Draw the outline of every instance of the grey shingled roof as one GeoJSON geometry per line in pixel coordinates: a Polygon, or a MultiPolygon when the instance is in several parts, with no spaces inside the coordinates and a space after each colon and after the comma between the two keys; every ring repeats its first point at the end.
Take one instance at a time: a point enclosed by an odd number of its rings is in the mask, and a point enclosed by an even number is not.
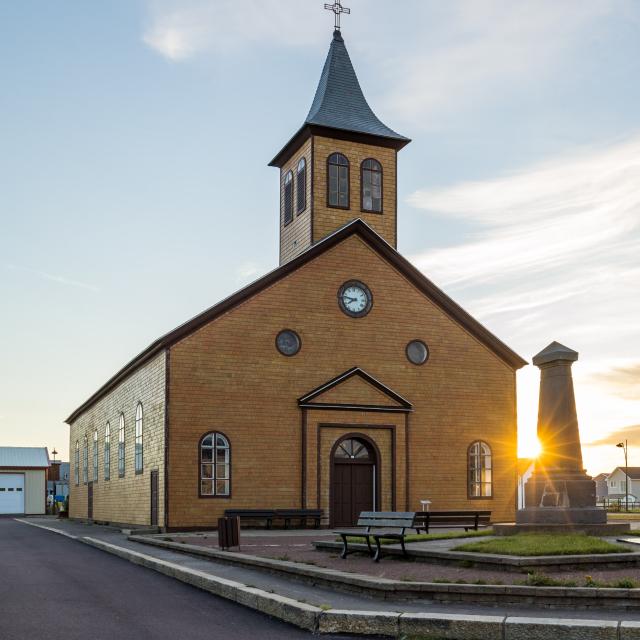
{"type": "Polygon", "coordinates": [[[333,38],[312,105],[304,123],[379,136],[408,142],[409,139],[392,130],[379,120],[368,104],[364,96],[340,31],[334,31],[333,38]]]}
{"type": "Polygon", "coordinates": [[[0,467],[13,467],[17,468],[34,467],[50,467],[47,449],[44,447],[0,447],[0,467]]]}

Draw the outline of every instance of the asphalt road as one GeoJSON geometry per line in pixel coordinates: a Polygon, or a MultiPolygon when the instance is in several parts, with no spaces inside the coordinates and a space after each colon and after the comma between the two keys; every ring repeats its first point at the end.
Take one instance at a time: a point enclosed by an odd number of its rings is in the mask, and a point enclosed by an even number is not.
{"type": "Polygon", "coordinates": [[[0,517],[0,640],[115,640],[196,640],[291,639],[313,638],[311,634],[236,604],[212,595],[68,538],[16,522],[12,518],[0,517]]]}

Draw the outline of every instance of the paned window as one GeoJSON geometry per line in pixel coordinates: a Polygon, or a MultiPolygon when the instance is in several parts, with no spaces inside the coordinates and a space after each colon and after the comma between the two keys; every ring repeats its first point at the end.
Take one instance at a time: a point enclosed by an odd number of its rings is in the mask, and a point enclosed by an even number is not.
{"type": "Polygon", "coordinates": [[[302,213],[306,207],[306,162],[305,158],[301,158],[297,166],[296,198],[296,209],[298,214],[302,213]]]}
{"type": "Polygon", "coordinates": [[[141,403],[138,403],[136,410],[135,425],[135,473],[142,473],[143,469],[143,407],[141,403]]]}
{"type": "Polygon", "coordinates": [[[334,457],[340,459],[345,459],[360,460],[362,461],[370,459],[371,456],[368,448],[361,440],[354,438],[349,438],[342,441],[335,450],[334,457]]]}
{"type": "Polygon", "coordinates": [[[75,446],[74,472],[75,480],[75,485],[79,485],[79,477],[80,460],[79,447],[79,443],[80,442],[76,441],[75,446]]]}
{"type": "Polygon", "coordinates": [[[349,208],[349,162],[343,154],[335,153],[328,157],[328,205],[332,207],[349,208]]]}
{"type": "Polygon", "coordinates": [[[121,413],[119,418],[118,439],[118,473],[119,477],[123,477],[125,474],[125,421],[124,414],[121,413]]]}
{"type": "Polygon", "coordinates": [[[98,480],[98,433],[96,428],[93,433],[93,471],[92,478],[94,482],[98,480]]]}
{"type": "Polygon", "coordinates": [[[363,211],[382,213],[382,166],[376,159],[368,159],[363,161],[361,168],[361,175],[362,197],[361,207],[363,211]]]}
{"type": "Polygon", "coordinates": [[[104,476],[105,480],[110,480],[110,424],[111,423],[107,422],[105,431],[104,448],[104,476]]]}
{"type": "Polygon", "coordinates": [[[88,481],[88,439],[86,435],[85,435],[83,443],[83,459],[82,463],[83,481],[85,485],[88,481]]]}
{"type": "Polygon", "coordinates": [[[490,447],[487,443],[480,441],[476,441],[471,444],[468,450],[468,491],[469,497],[473,498],[492,497],[492,456],[490,447]]]}
{"type": "Polygon", "coordinates": [[[200,496],[230,496],[230,447],[228,439],[219,432],[210,432],[203,437],[200,444],[200,496]]]}
{"type": "Polygon", "coordinates": [[[290,170],[285,176],[284,185],[284,225],[289,224],[293,218],[293,174],[290,170]]]}

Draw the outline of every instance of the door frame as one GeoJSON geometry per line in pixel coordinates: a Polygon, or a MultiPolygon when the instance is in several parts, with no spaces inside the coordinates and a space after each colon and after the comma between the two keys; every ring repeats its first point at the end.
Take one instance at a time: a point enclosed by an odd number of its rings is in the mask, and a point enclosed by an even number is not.
{"type": "Polygon", "coordinates": [[[94,502],[94,484],[92,480],[87,483],[87,517],[89,520],[93,520],[94,502]]]}
{"type": "MultiPolygon", "coordinates": [[[[338,437],[332,446],[329,458],[329,526],[332,527],[336,526],[334,522],[333,502],[334,496],[334,466],[337,464],[348,464],[350,463],[335,463],[334,458],[336,450],[341,442],[350,438],[360,439],[367,443],[375,457],[373,464],[375,481],[374,488],[374,511],[379,511],[381,502],[381,457],[379,448],[372,438],[360,432],[349,432],[338,437]]],[[[354,462],[350,464],[359,464],[360,463],[354,462]]],[[[372,464],[368,462],[364,464],[372,464]]]]}

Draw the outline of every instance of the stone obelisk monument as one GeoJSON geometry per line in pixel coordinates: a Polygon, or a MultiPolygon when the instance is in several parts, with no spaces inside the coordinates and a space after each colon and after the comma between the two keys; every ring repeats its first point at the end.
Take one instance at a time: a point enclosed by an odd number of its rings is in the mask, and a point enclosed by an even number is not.
{"type": "Polygon", "coordinates": [[[533,358],[533,364],[539,367],[541,373],[537,433],[543,451],[536,461],[534,472],[525,486],[525,508],[517,511],[515,525],[498,525],[497,533],[506,534],[529,531],[581,531],[597,535],[613,535],[630,530],[627,523],[607,524],[607,515],[604,509],[596,506],[596,492],[594,480],[586,474],[583,465],[571,367],[578,358],[578,353],[554,341],[533,358]]]}

